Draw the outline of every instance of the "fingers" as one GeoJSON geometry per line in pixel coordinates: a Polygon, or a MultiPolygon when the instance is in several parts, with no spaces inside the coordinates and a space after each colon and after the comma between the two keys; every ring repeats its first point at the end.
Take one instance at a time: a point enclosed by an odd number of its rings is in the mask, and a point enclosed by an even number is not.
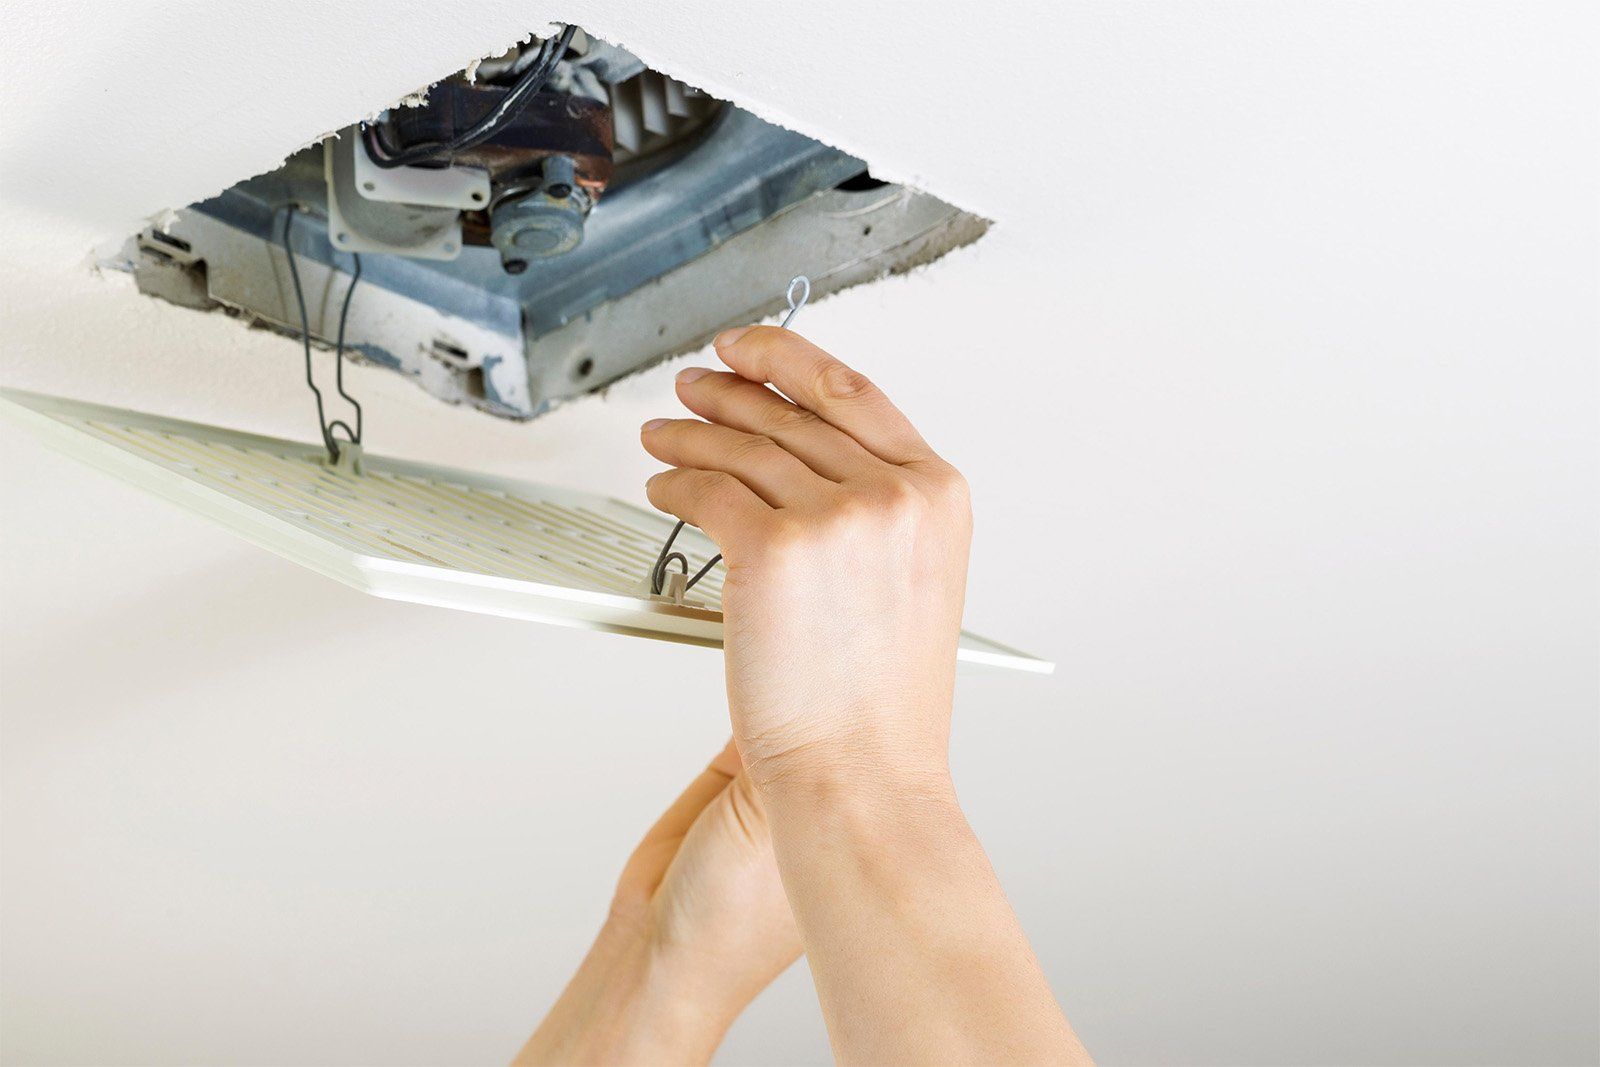
{"type": "Polygon", "coordinates": [[[707,420],[773,440],[818,474],[833,481],[842,481],[877,463],[877,459],[856,441],[815,414],[798,407],[769,388],[733,373],[710,371],[704,368],[686,368],[677,378],[676,391],[686,407],[707,420]]]}
{"type": "Polygon", "coordinates": [[[800,407],[812,411],[829,424],[844,432],[880,459],[898,465],[934,458],[933,452],[905,416],[866,377],[792,332],[774,327],[760,326],[723,332],[715,341],[719,357],[739,375],[751,381],[773,384],[800,407]]]}
{"type": "Polygon", "coordinates": [[[703,809],[737,775],[742,765],[734,743],[731,738],[727,744],[697,776],[650,829],[642,843],[652,842],[668,838],[675,839],[681,837],[703,809]]]}
{"type": "Polygon", "coordinates": [[[668,839],[680,838],[707,804],[728,785],[738,769],[737,753],[734,757],[734,770],[730,773],[725,768],[725,751],[702,770],[660,817],[641,841],[641,845],[668,839]]]}
{"type": "Polygon", "coordinates": [[[654,891],[681,840],[699,815],[728,785],[741,768],[740,758],[731,738],[727,745],[687,787],[648,830],[631,856],[619,880],[619,892],[629,891],[645,896],[654,891]]]}
{"type": "Polygon", "coordinates": [[[724,472],[735,477],[773,508],[792,505],[814,499],[818,493],[834,486],[770,438],[691,419],[668,420],[658,419],[646,424],[641,431],[641,440],[649,454],[672,466],[724,472]]]}
{"type": "Polygon", "coordinates": [[[674,468],[655,475],[646,482],[646,494],[652,505],[701,529],[727,553],[729,546],[764,525],[774,511],[757,494],[732,475],[719,471],[684,468],[674,468]]]}

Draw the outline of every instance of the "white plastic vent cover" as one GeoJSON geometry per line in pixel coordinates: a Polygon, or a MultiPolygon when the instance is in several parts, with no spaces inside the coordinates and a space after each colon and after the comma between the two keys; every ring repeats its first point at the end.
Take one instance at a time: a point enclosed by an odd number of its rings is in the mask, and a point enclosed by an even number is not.
{"type": "MultiPolygon", "coordinates": [[[[246,539],[322,574],[379,597],[537,621],[718,647],[722,644],[721,568],[714,569],[690,594],[707,608],[684,607],[647,597],[645,577],[673,523],[667,517],[603,496],[367,455],[361,476],[331,468],[319,447],[35,394],[0,389],[0,410],[59,450],[212,519],[246,539]]],[[[963,632],[958,656],[962,662],[1048,673],[1054,665],[963,632]]],[[[677,542],[693,561],[708,559],[716,547],[698,531],[686,527],[677,542]]]]}

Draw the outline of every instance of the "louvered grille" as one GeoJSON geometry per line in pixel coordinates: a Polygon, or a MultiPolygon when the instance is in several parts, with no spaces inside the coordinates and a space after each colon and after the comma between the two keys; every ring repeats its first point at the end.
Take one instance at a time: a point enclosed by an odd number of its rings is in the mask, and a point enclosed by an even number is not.
{"type": "MultiPolygon", "coordinates": [[[[575,588],[634,594],[658,553],[663,531],[655,522],[642,524],[621,507],[609,514],[590,506],[572,506],[528,492],[520,494],[387,470],[375,459],[363,476],[352,476],[299,451],[236,443],[101,419],[70,419],[82,429],[235,498],[364,554],[575,588]]],[[[696,598],[714,605],[720,602],[721,572],[714,572],[696,586],[696,598]]]]}
{"type": "MultiPolygon", "coordinates": [[[[687,607],[646,597],[644,580],[674,522],[671,518],[598,495],[370,456],[360,476],[328,465],[320,447],[50,397],[0,390],[0,413],[24,424],[61,450],[208,517],[259,545],[375,595],[466,610],[720,647],[723,570],[715,567],[693,590],[687,607]]],[[[997,667],[1048,672],[1051,664],[964,632],[958,658],[997,667]]],[[[717,551],[708,538],[690,526],[675,544],[697,565],[717,551]]],[[[848,590],[840,590],[841,611],[847,613],[848,590]]]]}

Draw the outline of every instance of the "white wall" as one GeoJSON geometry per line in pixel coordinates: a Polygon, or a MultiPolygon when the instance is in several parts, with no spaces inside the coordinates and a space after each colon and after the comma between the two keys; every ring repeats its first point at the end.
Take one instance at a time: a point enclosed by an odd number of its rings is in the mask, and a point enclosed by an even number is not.
{"type": "MultiPolygon", "coordinates": [[[[309,419],[292,342],[149,301],[85,270],[87,250],[151,212],[195,199],[551,18],[573,18],[694,82],[738,98],[1000,221],[990,239],[934,268],[808,309],[804,329],[881,380],[971,478],[980,515],[968,625],[1062,661],[1053,679],[974,676],[961,683],[954,754],[960,790],[1073,1021],[1106,1063],[1570,1063],[1597,1060],[1597,933],[1596,215],[1596,18],[1583,5],[993,5],[987,26],[956,6],[511,3],[385,5],[7,5],[1,43],[3,383],[304,437],[309,419]]],[[[367,600],[1,431],[0,643],[0,1058],[12,1063],[432,1063],[503,1060],[547,1005],[587,944],[630,843],[725,735],[718,660],[710,653],[367,600]]],[[[356,371],[373,449],[641,496],[636,424],[672,408],[667,374],[657,372],[523,428],[445,407],[381,371],[356,371]]],[[[827,1047],[802,968],[753,1007],[723,1050],[726,1062],[821,1061],[827,1047]]]]}

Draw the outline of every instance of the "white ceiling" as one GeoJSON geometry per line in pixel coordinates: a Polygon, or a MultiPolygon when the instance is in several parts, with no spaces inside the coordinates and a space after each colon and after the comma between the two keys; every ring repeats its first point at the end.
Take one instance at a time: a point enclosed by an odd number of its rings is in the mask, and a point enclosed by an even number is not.
{"type": "MultiPolygon", "coordinates": [[[[310,421],[292,342],[144,299],[88,269],[91,248],[276,162],[291,150],[553,19],[573,20],[687,80],[852,151],[1000,224],[984,242],[930,269],[808,309],[805,329],[883,382],[973,481],[979,516],[968,624],[1062,663],[1053,679],[973,677],[962,682],[954,759],[963,796],[1050,975],[1090,1048],[1107,1062],[1574,1062],[1596,1058],[1597,939],[1596,296],[1596,19],[1590,5],[1294,4],[844,4],[414,3],[67,4],[12,0],[0,39],[0,382],[301,437],[310,421]]],[[[505,1058],[580,955],[630,842],[725,734],[718,660],[707,653],[363,599],[52,455],[4,427],[0,553],[2,1058],[10,1062],[432,1062],[505,1058]]],[[[357,370],[373,449],[641,497],[637,423],[672,409],[667,375],[655,372],[524,427],[445,407],[383,371],[357,370]]],[[[730,1063],[823,1059],[827,1044],[798,969],[753,1008],[724,1051],[730,1063]]]]}

